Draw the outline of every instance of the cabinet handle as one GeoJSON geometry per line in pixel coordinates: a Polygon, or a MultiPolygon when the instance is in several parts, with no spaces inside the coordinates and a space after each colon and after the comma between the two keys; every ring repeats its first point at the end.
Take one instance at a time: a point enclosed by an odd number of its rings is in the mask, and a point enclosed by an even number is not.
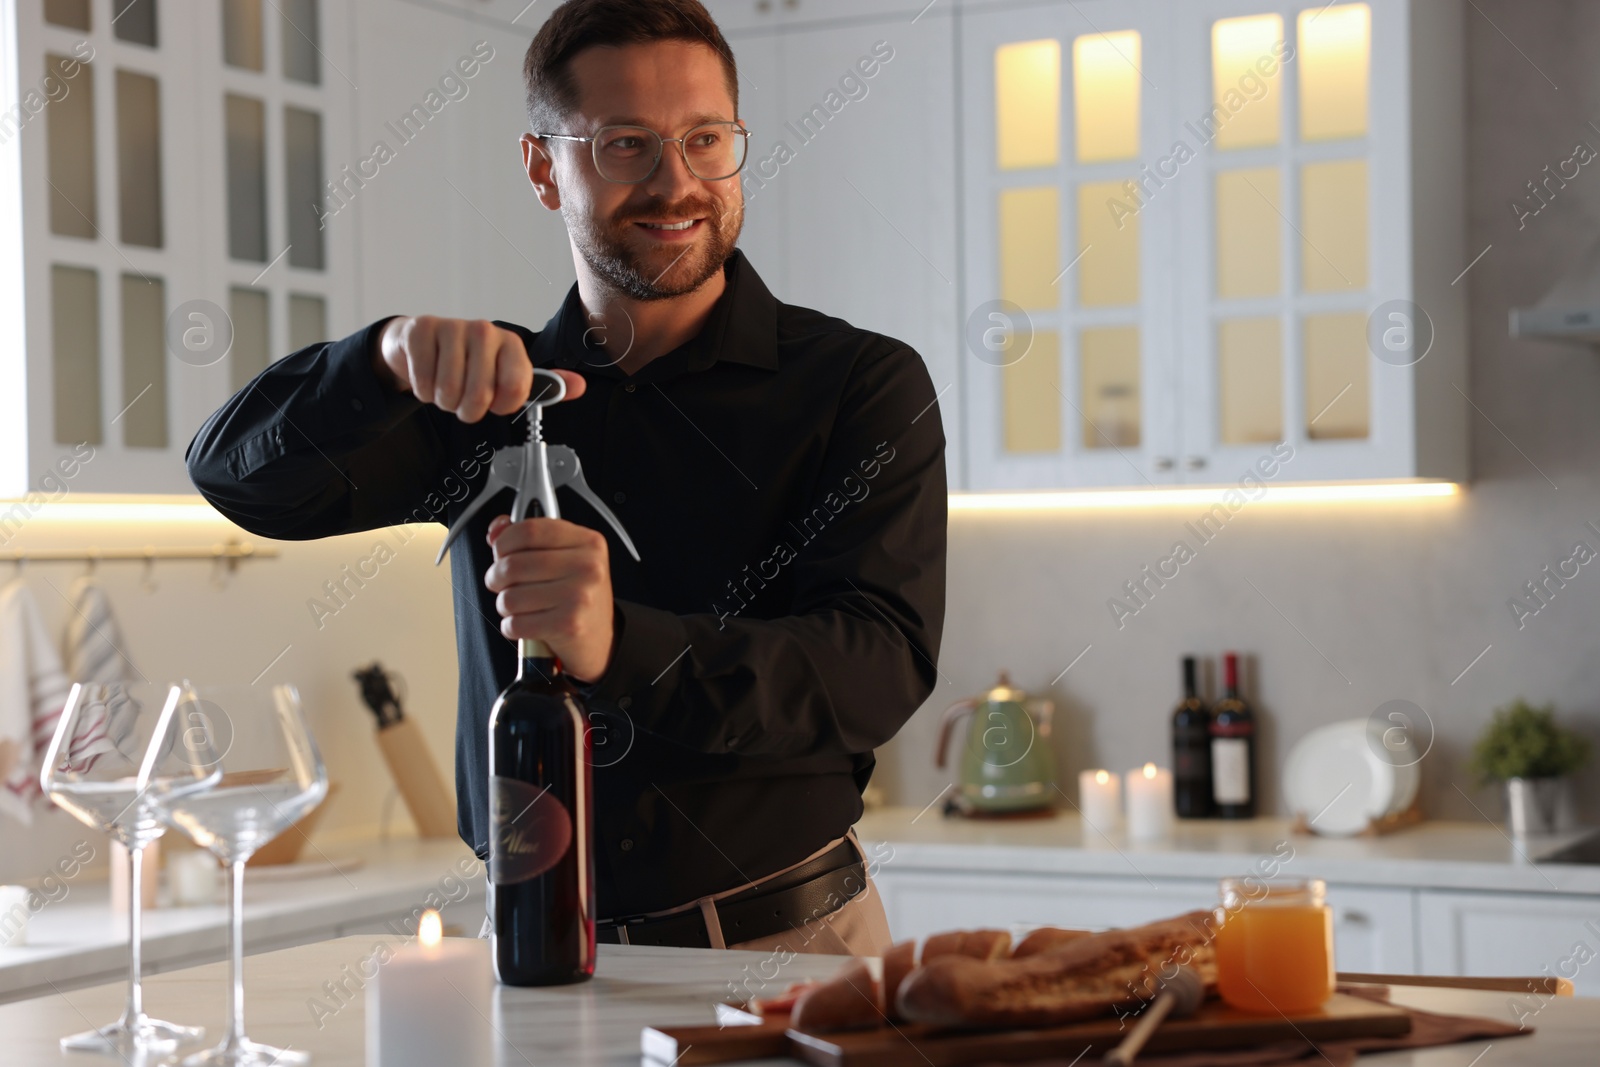
{"type": "Polygon", "coordinates": [[[1154,460],[1154,466],[1157,471],[1171,471],[1175,465],[1173,459],[1166,457],[1156,457],[1154,460]]]}
{"type": "Polygon", "coordinates": [[[756,7],[757,11],[763,14],[771,12],[772,6],[771,0],[757,0],[756,7]]]}
{"type": "Polygon", "coordinates": [[[1358,910],[1346,909],[1340,912],[1339,917],[1339,922],[1354,925],[1369,925],[1371,920],[1369,916],[1364,912],[1358,910]]]}
{"type": "Polygon", "coordinates": [[[1190,456],[1186,458],[1185,464],[1188,470],[1199,470],[1204,468],[1207,464],[1206,458],[1202,456],[1190,456]]]}

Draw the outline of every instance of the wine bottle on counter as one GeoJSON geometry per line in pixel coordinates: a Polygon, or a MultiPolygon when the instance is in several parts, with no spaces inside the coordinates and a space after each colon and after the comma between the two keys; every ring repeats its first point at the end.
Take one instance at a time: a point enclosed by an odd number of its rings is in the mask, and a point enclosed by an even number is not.
{"type": "Polygon", "coordinates": [[[519,986],[562,984],[586,980],[594,973],[595,951],[591,746],[583,703],[556,656],[542,640],[518,640],[518,676],[495,701],[489,720],[490,807],[489,914],[492,920],[491,953],[499,982],[519,986]]]}
{"type": "Polygon", "coordinates": [[[1238,679],[1238,656],[1231,651],[1224,656],[1224,696],[1214,706],[1210,729],[1214,814],[1221,818],[1252,818],[1256,815],[1255,736],[1255,720],[1252,710],[1239,694],[1238,679]]]}
{"type": "Polygon", "coordinates": [[[1182,662],[1183,698],[1172,716],[1172,726],[1175,812],[1181,818],[1207,818],[1213,812],[1213,795],[1211,741],[1211,713],[1198,693],[1195,656],[1184,656],[1182,662]]]}

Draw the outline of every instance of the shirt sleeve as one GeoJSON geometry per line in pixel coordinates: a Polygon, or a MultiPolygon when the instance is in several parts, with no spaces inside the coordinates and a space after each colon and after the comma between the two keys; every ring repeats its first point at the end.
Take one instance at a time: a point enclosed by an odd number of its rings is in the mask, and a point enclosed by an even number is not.
{"type": "Polygon", "coordinates": [[[947,492],[943,430],[932,383],[919,355],[899,344],[874,359],[864,358],[845,390],[812,499],[799,503],[793,526],[810,538],[791,537],[792,556],[780,550],[762,568],[770,579],[776,567],[794,568],[793,613],[769,620],[710,613],[682,615],[618,598],[613,656],[606,672],[584,692],[620,706],[636,724],[700,751],[782,759],[820,753],[867,753],[889,740],[933,690],[945,608],[947,492]]]}
{"type": "Polygon", "coordinates": [[[214,507],[237,525],[260,536],[284,540],[306,540],[403,523],[442,519],[444,502],[431,511],[424,503],[446,460],[442,432],[422,402],[379,381],[369,355],[387,317],[341,340],[308,346],[269,366],[206,421],[185,452],[191,482],[214,507]]]}

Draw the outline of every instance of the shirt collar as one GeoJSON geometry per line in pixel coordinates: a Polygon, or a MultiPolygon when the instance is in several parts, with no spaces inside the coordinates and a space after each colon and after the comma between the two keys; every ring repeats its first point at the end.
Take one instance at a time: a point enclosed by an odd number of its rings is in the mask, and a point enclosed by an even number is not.
{"type": "MultiPolygon", "coordinates": [[[[650,377],[679,370],[702,371],[717,362],[731,362],[771,370],[778,369],[776,338],[778,301],[768,290],[741,250],[735,250],[724,265],[726,287],[699,334],[670,352],[664,354],[639,371],[640,376],[661,365],[650,377]]],[[[537,337],[534,364],[621,377],[620,371],[602,359],[604,349],[590,349],[584,341],[592,329],[574,283],[557,312],[537,337]]]]}

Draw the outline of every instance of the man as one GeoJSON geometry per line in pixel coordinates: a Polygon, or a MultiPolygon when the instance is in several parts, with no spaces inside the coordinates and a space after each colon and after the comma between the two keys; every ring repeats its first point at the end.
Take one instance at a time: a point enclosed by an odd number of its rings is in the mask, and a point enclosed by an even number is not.
{"type": "Polygon", "coordinates": [[[775,300],[735,245],[744,215],[739,173],[745,153],[732,51],[696,0],[569,0],[540,29],[524,60],[531,128],[521,146],[536,198],[566,221],[578,282],[540,333],[513,324],[402,316],[382,320],[345,339],[300,350],[268,369],[205,424],[187,454],[193,482],[228,517],[261,536],[300,540],[418,520],[452,521],[481,479],[491,449],[522,440],[533,365],[561,370],[568,400],[544,410],[545,439],[575,448],[591,485],[627,526],[643,558],[636,564],[590,508],[569,495],[563,519],[479,516],[451,554],[460,676],[456,770],[462,837],[487,856],[487,712],[515,669],[509,638],[545,640],[582,690],[593,719],[597,907],[601,941],[878,954],[890,943],[886,919],[851,831],[879,747],[931,693],[944,613],[946,521],[944,441],[932,386],[920,357],[902,343],[775,300]]]}

